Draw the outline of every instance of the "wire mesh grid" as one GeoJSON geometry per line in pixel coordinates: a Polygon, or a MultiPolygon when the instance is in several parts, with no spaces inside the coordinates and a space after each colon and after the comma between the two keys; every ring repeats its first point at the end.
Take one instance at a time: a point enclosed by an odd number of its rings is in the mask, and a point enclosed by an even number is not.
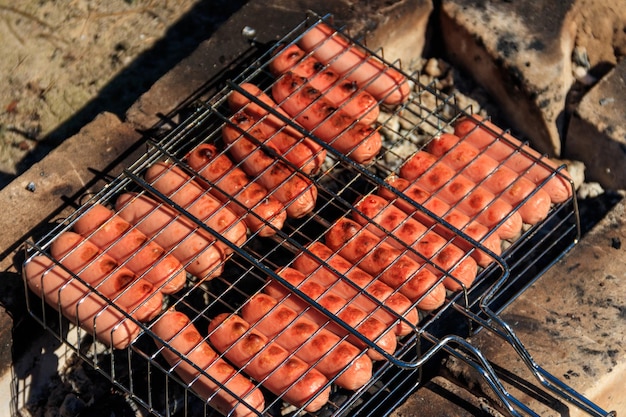
{"type": "MultiPolygon", "coordinates": [[[[209,100],[196,102],[185,120],[152,140],[146,154],[40,241],[30,244],[28,262],[39,258],[42,270],[35,286],[45,293],[51,276],[66,277],[45,301],[28,294],[29,310],[38,321],[149,410],[158,415],[212,415],[215,408],[225,414],[294,415],[304,411],[322,415],[367,415],[388,413],[421,383],[421,367],[441,352],[458,356],[479,370],[511,414],[534,413],[507,392],[483,355],[464,339],[483,327],[512,345],[546,386],[594,415],[606,415],[538,367],[510,328],[497,317],[499,312],[578,241],[579,227],[575,195],[552,205],[541,220],[520,230],[503,246],[495,231],[511,222],[525,204],[556,179],[572,187],[561,168],[552,167],[509,136],[477,121],[474,128],[491,132],[492,142],[472,159],[476,160],[501,143],[508,144],[508,157],[497,162],[495,172],[518,155],[530,162],[516,177],[526,176],[536,167],[549,171],[532,191],[481,236],[470,235],[469,222],[460,226],[449,213],[464,212],[462,200],[449,204],[443,214],[429,203],[440,198],[436,190],[423,201],[393,181],[410,158],[425,151],[439,136],[455,132],[455,123],[471,114],[471,109],[459,109],[454,98],[419,82],[419,74],[403,74],[415,88],[404,103],[390,107],[380,98],[375,105],[383,109],[361,142],[379,134],[381,144],[365,162],[353,151],[339,151],[340,143],[322,139],[323,129],[305,129],[300,122],[321,95],[297,114],[286,115],[261,98],[261,92],[271,97],[281,78],[270,65],[320,23],[330,24],[330,17],[309,16],[209,100]],[[130,266],[142,250],[156,243],[185,266],[185,282],[174,291],[163,291],[175,275],[156,289],[162,290],[161,307],[184,314],[184,323],[172,334],[162,309],[142,319],[137,316],[150,302],[144,300],[130,310],[119,307],[125,295],[136,297],[128,285],[113,298],[105,294],[103,285],[84,278],[100,257],[91,258],[77,270],[67,265],[74,255],[81,255],[85,244],[76,244],[57,256],[51,256],[60,238],[82,228],[94,207],[102,205],[135,225],[117,234],[114,244],[139,229],[146,235],[133,254],[112,266],[113,273],[130,266]],[[339,346],[348,345],[358,348],[342,368],[311,383],[310,371],[300,373],[285,386],[276,386],[276,380],[285,378],[280,366],[261,374],[257,359],[275,347],[283,365],[303,362],[311,343],[281,349],[294,336],[289,329],[314,322],[307,340],[320,340],[322,335],[336,335],[328,353],[308,360],[306,368],[321,368],[339,346]],[[237,340],[220,348],[225,315],[248,316],[253,301],[262,300],[270,294],[275,303],[255,322],[251,318],[237,340]],[[304,209],[293,195],[284,204],[285,218],[263,216],[262,207],[279,194],[280,185],[292,184],[315,205],[304,209]],[[248,203],[231,172],[244,170],[262,185],[264,178],[280,182],[262,199],[248,203]],[[290,147],[306,143],[318,150],[306,160],[297,162],[298,152],[282,152],[273,140],[286,131],[299,139],[290,147]],[[362,271],[363,261],[337,262],[359,247],[379,270],[362,271]],[[385,299],[377,296],[374,289],[408,267],[416,268],[397,286],[385,285],[385,299]],[[242,341],[253,337],[263,341],[255,356],[237,357],[242,341]],[[229,220],[203,201],[210,194],[239,216],[229,220]],[[284,311],[291,312],[289,323],[268,336],[266,326],[284,311]],[[117,335],[124,334],[129,347],[103,349],[101,343],[90,343],[94,334],[106,345],[115,347],[117,335]],[[60,299],[75,287],[86,288],[70,307],[60,299]],[[317,384],[316,394],[297,399],[296,386],[317,384]],[[246,109],[263,113],[258,119],[249,117],[230,100],[236,93],[246,109]],[[371,367],[358,385],[350,386],[352,370],[371,367]],[[364,203],[366,199],[391,202],[378,213],[364,203]],[[413,215],[393,216],[384,212],[402,204],[413,215]],[[216,177],[209,167],[218,166],[217,160],[230,161],[227,170],[216,177]],[[176,243],[162,243],[175,227],[184,229],[176,243]],[[182,256],[188,242],[202,245],[193,256],[182,256]],[[105,311],[113,311],[117,319],[112,327],[104,328],[105,311]],[[368,326],[386,320],[384,330],[370,336],[368,326]],[[267,136],[261,128],[268,120],[281,126],[267,136]],[[391,299],[409,300],[402,312],[391,307],[391,299]],[[93,297],[101,308],[91,315],[84,311],[93,297]],[[217,362],[233,370],[226,376],[215,372],[217,362]],[[64,316],[84,321],[82,328],[71,326],[64,316]],[[195,350],[187,349],[180,335],[195,341],[195,350]],[[347,304],[333,304],[341,293],[349,295],[347,304]],[[312,171],[307,165],[320,155],[326,155],[312,171]],[[194,166],[193,156],[212,162],[194,166]],[[216,356],[205,354],[198,363],[199,351],[205,348],[216,356]],[[334,244],[330,257],[321,249],[334,244]],[[360,276],[370,274],[369,282],[358,281],[360,276]],[[411,243],[401,236],[410,229],[411,243]],[[392,226],[382,221],[398,217],[392,226]],[[144,213],[137,204],[148,202],[144,213]],[[158,224],[155,212],[166,219],[158,224]],[[382,256],[394,255],[386,264],[382,256]],[[256,94],[246,85],[259,87],[256,94]],[[57,309],[46,309],[46,301],[57,309]]],[[[470,216],[472,223],[507,193],[510,185],[470,216]]],[[[113,222],[109,219],[82,235],[88,242],[113,222]]],[[[438,186],[443,190],[467,174],[461,168],[438,186]]],[[[353,96],[367,89],[349,80],[350,71],[336,82],[350,84],[353,96]]],[[[492,176],[486,176],[466,192],[481,188],[492,176]]],[[[347,111],[345,103],[334,106],[332,112],[347,111]]],[[[424,177],[441,164],[425,167],[424,177]]],[[[363,121],[353,118],[346,131],[363,121]]],[[[359,44],[345,35],[335,35],[355,45],[359,44]]],[[[315,50],[298,57],[302,60],[313,57],[315,50]]],[[[382,55],[382,51],[369,51],[359,45],[372,56],[382,55]]],[[[298,86],[285,100],[298,95],[298,86]]],[[[146,279],[150,268],[138,274],[146,279]]]]}

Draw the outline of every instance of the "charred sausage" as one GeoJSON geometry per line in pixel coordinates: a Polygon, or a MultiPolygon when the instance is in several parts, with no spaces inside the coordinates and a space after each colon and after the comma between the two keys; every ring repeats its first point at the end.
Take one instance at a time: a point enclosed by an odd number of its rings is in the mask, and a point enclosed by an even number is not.
{"type": "Polygon", "coordinates": [[[450,274],[443,282],[447,289],[454,291],[470,287],[475,279],[478,271],[478,266],[472,258],[466,256],[465,252],[412,217],[382,197],[375,195],[368,195],[362,197],[355,203],[352,218],[378,236],[383,237],[388,233],[397,238],[400,242],[390,238],[389,242],[400,249],[403,249],[401,242],[415,250],[450,274]],[[384,230],[370,223],[370,220],[384,229],[384,230]]]}
{"type": "Polygon", "coordinates": [[[418,184],[393,175],[386,178],[386,183],[400,191],[411,200],[407,201],[385,187],[378,188],[378,194],[391,201],[402,210],[427,226],[432,227],[441,235],[447,239],[454,239],[455,244],[471,254],[478,264],[484,267],[493,262],[493,257],[478,248],[473,244],[454,233],[448,228],[435,221],[433,217],[418,209],[412,202],[418,203],[468,236],[496,255],[501,255],[501,238],[495,233],[490,232],[489,228],[473,220],[468,216],[422,188],[418,184]]]}
{"type": "Polygon", "coordinates": [[[418,321],[418,314],[411,301],[405,296],[363,270],[352,263],[320,242],[312,242],[294,258],[293,267],[306,275],[310,275],[318,282],[347,300],[351,300],[364,310],[370,312],[389,327],[393,326],[394,332],[402,337],[414,331],[418,321]],[[361,291],[368,295],[363,295],[361,291]]]}
{"type": "Polygon", "coordinates": [[[129,346],[139,334],[141,329],[138,325],[113,306],[110,306],[104,298],[93,292],[86,286],[71,276],[68,272],[57,265],[45,255],[40,255],[32,258],[25,263],[23,272],[28,286],[33,292],[59,311],[72,322],[96,338],[105,345],[118,349],[123,349],[129,346]]]}
{"type": "MultiPolygon", "coordinates": [[[[267,128],[267,139],[263,144],[275,150],[278,154],[283,156],[306,174],[314,174],[318,172],[326,158],[326,150],[319,144],[310,138],[306,137],[301,131],[289,125],[282,119],[265,108],[251,100],[243,94],[236,90],[229,93],[228,100],[231,109],[234,113],[243,111],[267,128]]],[[[293,119],[274,102],[272,98],[254,84],[248,83],[243,83],[239,86],[246,92],[274,111],[288,120],[293,119]]]]}
{"type": "Polygon", "coordinates": [[[298,76],[291,72],[287,72],[272,85],[272,94],[275,100],[290,116],[320,139],[356,162],[366,164],[372,161],[376,157],[382,146],[382,140],[378,131],[373,127],[357,121],[343,110],[338,108],[323,95],[320,91],[308,84],[306,79],[298,76]]]}
{"type": "Polygon", "coordinates": [[[481,150],[519,174],[523,174],[527,178],[545,190],[550,196],[553,203],[561,203],[569,199],[573,194],[570,177],[565,169],[559,169],[555,163],[549,159],[496,126],[491,122],[477,115],[459,119],[455,125],[455,134],[459,137],[481,150]]]}
{"type": "Polygon", "coordinates": [[[330,392],[329,381],[325,376],[297,357],[293,356],[285,349],[256,330],[251,328],[250,324],[238,315],[226,313],[222,313],[212,319],[209,325],[209,339],[211,343],[218,351],[223,352],[226,358],[256,380],[261,381],[266,388],[289,403],[299,407],[305,407],[306,411],[313,412],[318,410],[328,402],[330,392]]]}
{"type": "MultiPolygon", "coordinates": [[[[245,242],[247,230],[246,226],[242,219],[204,189],[180,168],[171,163],[157,162],[150,166],[145,173],[145,178],[153,187],[167,196],[195,217],[235,245],[240,246],[245,242]]],[[[216,243],[227,255],[234,250],[225,243],[217,239],[216,243]]]]}
{"type": "Polygon", "coordinates": [[[151,283],[144,279],[140,278],[127,268],[119,266],[116,260],[107,254],[102,252],[97,246],[77,233],[67,231],[58,235],[50,247],[51,255],[68,269],[115,303],[138,320],[143,321],[149,321],[155,317],[161,312],[163,297],[161,292],[157,291],[151,283]]]}
{"type": "Polygon", "coordinates": [[[270,191],[272,195],[285,206],[289,217],[296,218],[302,217],[309,213],[315,206],[317,195],[317,188],[309,179],[299,173],[292,170],[286,165],[269,155],[253,141],[264,143],[267,139],[267,134],[256,122],[252,117],[242,112],[238,112],[231,119],[231,123],[225,123],[222,130],[224,140],[235,160],[239,161],[247,174],[253,177],[270,191]]]}
{"type": "Polygon", "coordinates": [[[252,324],[269,339],[275,338],[276,342],[287,350],[295,353],[297,357],[312,365],[333,382],[342,387],[351,390],[356,390],[366,384],[372,378],[372,362],[362,351],[352,344],[341,339],[326,328],[322,328],[312,321],[300,315],[294,310],[282,304],[272,297],[263,293],[259,293],[250,298],[242,308],[242,315],[245,320],[252,324]]]}
{"type": "Polygon", "coordinates": [[[321,63],[294,44],[286,47],[278,52],[271,60],[269,66],[274,75],[278,77],[285,73],[290,72],[307,79],[311,86],[320,91],[329,101],[355,119],[366,124],[372,124],[377,120],[379,113],[379,107],[376,99],[366,91],[360,90],[357,84],[341,76],[321,63]]]}
{"type": "Polygon", "coordinates": [[[328,229],[325,235],[325,242],[327,246],[336,251],[344,257],[390,286],[397,289],[412,301],[417,303],[417,307],[423,310],[432,310],[441,306],[445,300],[445,289],[438,276],[426,265],[406,255],[406,251],[399,250],[350,219],[341,218],[328,229]]]}
{"type": "Polygon", "coordinates": [[[283,227],[286,216],[286,211],[284,205],[274,197],[270,195],[268,190],[258,182],[254,181],[242,170],[234,164],[227,155],[221,154],[213,144],[202,144],[195,148],[187,155],[186,159],[189,166],[214,185],[212,186],[199,179],[199,183],[209,190],[213,195],[242,217],[247,226],[255,233],[261,236],[269,236],[274,234],[283,227]]]}
{"type": "Polygon", "coordinates": [[[163,248],[129,223],[120,217],[112,210],[100,204],[94,204],[74,223],[73,227],[75,231],[87,238],[119,263],[123,264],[137,275],[152,283],[158,290],[165,294],[173,293],[181,289],[186,280],[186,274],[182,265],[175,257],[165,252],[163,248]]]}
{"type": "Polygon", "coordinates": [[[173,255],[180,261],[189,273],[201,279],[210,279],[220,274],[223,269],[223,263],[226,257],[222,250],[215,244],[215,238],[209,235],[171,208],[166,206],[147,196],[142,194],[125,193],[118,197],[116,204],[116,210],[122,218],[134,225],[145,234],[150,237],[167,250],[171,250],[173,255]]]}
{"type": "Polygon", "coordinates": [[[329,65],[338,73],[346,76],[364,88],[375,97],[391,105],[397,105],[407,101],[410,92],[410,88],[407,78],[395,69],[387,65],[369,53],[353,45],[344,37],[326,24],[320,22],[308,30],[298,42],[301,48],[311,53],[321,62],[329,65]]]}
{"type": "Polygon", "coordinates": [[[171,309],[158,318],[152,326],[152,330],[157,337],[154,342],[161,348],[160,352],[172,368],[181,378],[187,384],[212,407],[226,415],[245,417],[262,413],[265,406],[265,402],[262,392],[245,376],[236,370],[219,356],[204,339],[186,314],[171,309]],[[224,387],[235,395],[231,395],[224,387]]]}

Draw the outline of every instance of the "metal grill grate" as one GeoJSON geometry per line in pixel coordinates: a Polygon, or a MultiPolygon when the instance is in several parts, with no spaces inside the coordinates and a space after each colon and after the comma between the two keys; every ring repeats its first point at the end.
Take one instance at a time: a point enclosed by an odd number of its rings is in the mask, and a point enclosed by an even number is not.
{"type": "MultiPolygon", "coordinates": [[[[162,306],[185,314],[203,342],[214,347],[216,331],[207,330],[221,313],[243,315],[243,307],[253,298],[279,288],[288,293],[270,313],[298,298],[308,303],[295,317],[318,320],[319,329],[339,334],[340,343],[349,342],[361,349],[344,368],[375,359],[371,376],[355,389],[341,388],[341,373],[327,378],[319,389],[331,394],[315,415],[386,415],[420,384],[422,367],[440,353],[456,355],[480,371],[511,414],[534,413],[507,392],[484,356],[464,339],[481,327],[510,343],[546,386],[592,415],[608,415],[541,369],[497,313],[575,244],[579,236],[578,211],[570,183],[562,170],[546,164],[526,146],[511,142],[507,133],[492,131],[493,142],[478,153],[477,160],[499,144],[507,144],[510,155],[497,163],[498,170],[517,154],[530,164],[517,175],[526,177],[535,166],[550,171],[533,193],[523,199],[479,240],[433,211],[433,207],[387,182],[414,153],[430,149],[435,137],[453,132],[460,119],[471,115],[471,109],[459,109],[453,96],[446,96],[432,86],[419,84],[417,74],[403,74],[414,87],[409,99],[392,107],[379,100],[376,104],[382,111],[369,137],[382,133],[382,144],[375,156],[362,163],[352,154],[340,151],[319,136],[323,133],[300,127],[297,115],[284,115],[241,86],[251,82],[270,96],[279,79],[270,70],[270,64],[283,51],[296,44],[319,23],[330,24],[330,17],[310,16],[209,100],[195,102],[187,119],[153,139],[145,155],[39,242],[29,244],[27,264],[43,255],[50,260],[40,277],[40,288],[57,269],[68,279],[54,291],[60,299],[75,285],[89,287],[91,296],[83,295],[68,314],[79,317],[90,296],[137,327],[139,332],[127,348],[115,349],[91,342],[92,324],[102,326],[97,314],[84,328],[70,326],[64,316],[45,307],[45,301],[27,294],[32,316],[135,399],[157,415],[213,415],[213,408],[204,403],[214,399],[197,387],[213,376],[163,336],[157,326],[164,314],[141,321],[136,315],[146,302],[129,312],[118,306],[127,290],[116,301],[105,296],[101,284],[89,283],[82,271],[71,270],[64,261],[49,256],[56,241],[79,226],[95,204],[126,212],[136,199],[148,197],[171,214],[166,226],[182,223],[191,233],[184,239],[202,237],[215,262],[200,269],[193,258],[188,260],[185,286],[162,297],[162,306]],[[391,247],[399,256],[380,272],[379,278],[407,259],[436,278],[425,293],[411,297],[411,308],[401,315],[349,277],[355,266],[340,271],[308,246],[313,242],[322,242],[338,220],[360,218],[379,239],[368,251],[391,247]],[[287,168],[285,181],[295,177],[305,184],[304,194],[316,191],[315,208],[288,216],[282,224],[258,217],[255,209],[242,203],[240,196],[227,191],[232,183],[211,178],[204,172],[191,166],[190,153],[202,145],[212,145],[210,156],[228,158],[235,165],[226,172],[246,168],[247,159],[237,161],[233,144],[224,142],[223,130],[227,126],[240,137],[232,143],[251,142],[274,161],[255,177],[287,168]],[[304,285],[287,280],[283,268],[299,269],[296,260],[305,257],[319,265],[314,272],[304,274],[305,282],[317,280],[320,269],[339,276],[338,282],[322,288],[329,292],[343,285],[378,313],[366,312],[367,319],[391,316],[396,326],[411,329],[401,336],[368,338],[363,329],[347,322],[349,315],[334,311],[304,285]],[[283,125],[280,130],[300,133],[300,144],[308,141],[327,154],[322,165],[313,173],[271,145],[272,135],[266,143],[236,119],[227,99],[236,92],[283,125]],[[523,206],[555,179],[569,186],[570,197],[555,204],[535,225],[526,225],[519,236],[507,240],[504,251],[496,253],[488,244],[498,228],[512,220],[523,206]],[[203,184],[202,195],[222,192],[223,205],[241,211],[264,227],[238,236],[240,222],[227,223],[215,213],[205,218],[197,193],[186,203],[182,192],[191,184],[203,184]],[[415,210],[418,216],[407,216],[394,231],[386,230],[355,204],[359,198],[381,194],[415,210]],[[441,244],[426,256],[422,246],[411,247],[399,235],[400,228],[410,223],[418,217],[428,237],[436,236],[441,244]],[[436,309],[419,311],[416,322],[408,314],[434,297],[445,282],[449,287],[436,309]],[[463,248],[461,256],[446,264],[440,255],[448,248],[463,248]],[[461,275],[461,265],[478,265],[472,281],[461,275]],[[185,366],[189,367],[187,378],[178,372],[185,366]],[[176,174],[170,183],[164,175],[176,174]],[[388,347],[389,338],[396,346],[388,347]]],[[[230,382],[216,381],[215,396],[231,397],[231,404],[260,415],[296,414],[315,405],[316,398],[293,405],[284,400],[298,380],[272,394],[267,386],[273,376],[255,376],[249,360],[239,364],[229,355],[237,349],[230,347],[218,356],[235,365],[235,377],[246,377],[263,395],[266,403],[255,410],[248,397],[240,398],[230,382]]],[[[183,243],[161,244],[165,227],[158,227],[140,247],[159,242],[170,256],[181,253],[183,243]]],[[[439,188],[446,188],[468,172],[461,168],[439,188]]],[[[125,269],[137,257],[136,253],[113,268],[125,269]]],[[[449,212],[462,211],[463,201],[450,204],[449,212]]],[[[136,228],[153,227],[146,218],[135,222],[136,228]]],[[[287,329],[267,338],[277,344],[287,329]]],[[[240,340],[262,328],[253,324],[240,340]]],[[[408,294],[403,283],[391,294],[408,294]]],[[[351,242],[350,238],[335,250],[343,253],[351,242]]],[[[83,236],[91,238],[106,226],[101,226],[83,236]]],[[[491,174],[475,184],[479,189],[490,179],[491,174]]],[[[486,208],[501,200],[506,191],[502,191],[486,208]]],[[[489,127],[477,122],[476,130],[489,131],[489,127]]],[[[285,360],[299,357],[297,347],[285,360]]],[[[269,119],[253,120],[251,129],[269,119]]],[[[361,91],[348,78],[339,78],[361,91]]],[[[68,253],[80,253],[82,245],[68,253]]],[[[440,190],[431,195],[440,198],[440,190]]]]}

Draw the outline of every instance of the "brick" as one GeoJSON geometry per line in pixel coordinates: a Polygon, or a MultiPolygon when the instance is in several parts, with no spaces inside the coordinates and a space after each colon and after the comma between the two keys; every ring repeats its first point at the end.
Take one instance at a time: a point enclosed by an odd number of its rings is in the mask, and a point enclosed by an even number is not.
{"type": "Polygon", "coordinates": [[[568,92],[573,81],[571,59],[576,31],[574,7],[576,0],[558,1],[531,1],[500,2],[460,0],[443,0],[441,15],[441,32],[448,56],[453,63],[462,67],[489,92],[499,104],[507,120],[540,151],[557,156],[561,153],[562,114],[568,92]]]}
{"type": "Polygon", "coordinates": [[[626,61],[622,60],[618,65],[605,76],[586,94],[578,105],[570,120],[564,154],[567,157],[585,162],[587,180],[600,183],[605,189],[626,189],[626,128],[624,124],[624,110],[626,106],[626,61]]]}

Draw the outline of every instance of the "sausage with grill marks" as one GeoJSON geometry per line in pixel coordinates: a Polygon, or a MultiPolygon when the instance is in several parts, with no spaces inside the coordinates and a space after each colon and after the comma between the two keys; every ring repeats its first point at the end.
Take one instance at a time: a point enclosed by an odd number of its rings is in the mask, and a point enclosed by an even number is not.
{"type": "Polygon", "coordinates": [[[213,318],[209,325],[209,339],[211,343],[218,351],[223,352],[227,359],[255,379],[261,382],[270,391],[279,396],[285,401],[298,407],[305,406],[305,410],[311,412],[317,411],[328,402],[330,392],[329,381],[325,376],[297,357],[293,356],[285,349],[250,326],[248,322],[236,314],[222,313],[213,318]]]}
{"type": "Polygon", "coordinates": [[[435,156],[424,151],[418,151],[404,163],[400,169],[400,176],[410,181],[414,181],[428,191],[436,195],[449,204],[453,205],[465,214],[471,217],[475,216],[476,220],[488,227],[492,228],[497,226],[497,234],[504,239],[509,239],[517,237],[521,231],[523,223],[520,215],[511,205],[475,183],[463,175],[459,175],[451,168],[438,160],[435,156]]]}
{"type": "MultiPolygon", "coordinates": [[[[393,329],[363,310],[354,305],[350,301],[335,294],[326,291],[326,288],[312,280],[307,280],[305,275],[292,268],[286,267],[276,272],[278,275],[300,290],[330,312],[338,317],[388,354],[394,354],[397,344],[393,329]]],[[[263,289],[267,294],[278,300],[284,300],[285,304],[299,311],[308,310],[307,316],[320,326],[328,322],[328,318],[322,313],[310,309],[310,304],[303,299],[296,296],[287,288],[275,280],[270,280],[268,285],[263,289]]],[[[328,328],[339,336],[343,337],[348,334],[348,330],[337,324],[329,324],[328,328]]],[[[385,356],[370,348],[367,353],[373,360],[382,360],[385,356]]],[[[364,342],[353,336],[349,335],[347,340],[362,348],[368,347],[364,342]]]]}
{"type": "Polygon", "coordinates": [[[269,236],[274,234],[282,228],[287,214],[284,205],[273,196],[268,195],[269,191],[259,183],[251,180],[245,172],[233,164],[229,157],[220,153],[213,144],[201,144],[195,148],[187,155],[186,159],[189,166],[213,184],[213,187],[199,179],[199,183],[209,190],[213,195],[242,217],[244,221],[251,230],[261,236],[269,236]]]}
{"type": "Polygon", "coordinates": [[[423,310],[432,310],[441,306],[445,301],[445,288],[440,282],[440,278],[432,271],[430,267],[406,255],[406,251],[399,250],[377,236],[354,221],[346,218],[341,218],[328,229],[325,235],[325,241],[326,245],[344,257],[390,286],[397,289],[412,301],[417,303],[417,307],[423,310]]]}
{"type": "Polygon", "coordinates": [[[410,92],[410,86],[406,77],[400,72],[384,63],[369,53],[353,45],[344,37],[326,24],[320,22],[305,32],[298,43],[303,50],[310,52],[321,62],[329,65],[336,71],[354,81],[379,100],[381,100],[390,105],[399,105],[408,99],[410,92]]]}
{"type": "Polygon", "coordinates": [[[427,149],[434,155],[440,157],[442,161],[452,168],[460,171],[471,180],[484,187],[494,194],[499,196],[514,207],[519,205],[518,210],[524,222],[530,224],[535,224],[546,218],[550,209],[551,199],[548,193],[541,188],[537,189],[537,185],[528,179],[520,175],[505,165],[501,165],[493,158],[469,143],[460,140],[456,135],[444,133],[430,142],[427,149]]]}
{"type": "MultiPolygon", "coordinates": [[[[246,241],[247,228],[242,219],[210,194],[181,169],[171,163],[157,162],[150,166],[145,173],[145,179],[156,189],[167,196],[177,204],[181,206],[196,218],[204,223],[236,246],[240,246],[246,241]]],[[[227,254],[232,253],[233,249],[225,243],[217,240],[216,244],[227,254]]]]}
{"type": "Polygon", "coordinates": [[[559,169],[554,162],[499,128],[491,122],[477,115],[459,119],[455,125],[455,135],[468,142],[519,174],[525,177],[545,190],[550,195],[552,203],[561,203],[572,197],[573,193],[569,175],[565,169],[558,171],[560,175],[553,175],[559,169]]]}
{"type": "MultiPolygon", "coordinates": [[[[319,144],[295,128],[289,125],[282,119],[265,108],[251,100],[243,94],[235,90],[228,95],[228,101],[231,109],[234,113],[242,111],[249,115],[258,122],[262,121],[267,128],[267,139],[264,143],[297,167],[301,169],[305,174],[314,174],[318,172],[326,157],[326,150],[319,144]]],[[[288,120],[293,119],[282,109],[265,92],[255,85],[250,83],[243,83],[239,86],[246,92],[274,111],[288,120]]]]}
{"type": "Polygon", "coordinates": [[[204,339],[186,314],[171,309],[158,318],[152,326],[152,330],[157,337],[154,342],[161,348],[160,353],[179,376],[187,384],[212,407],[225,415],[240,417],[252,416],[262,412],[265,407],[265,400],[261,391],[245,376],[236,370],[216,353],[204,339]],[[206,376],[198,370],[196,366],[208,375],[206,376]],[[191,364],[179,356],[184,356],[191,364]]]}
{"type": "Polygon", "coordinates": [[[116,204],[116,210],[122,218],[134,225],[145,234],[153,239],[160,245],[173,254],[183,265],[189,273],[201,279],[210,279],[220,274],[223,270],[223,263],[226,257],[224,253],[215,243],[215,238],[199,228],[189,220],[171,208],[162,204],[143,194],[125,193],[118,197],[116,204]]]}
{"type": "Polygon", "coordinates": [[[409,299],[389,286],[358,267],[322,243],[317,241],[311,243],[294,258],[293,267],[306,275],[312,275],[316,281],[344,298],[353,302],[365,311],[373,312],[375,317],[384,323],[389,327],[393,326],[394,332],[402,337],[414,331],[419,318],[416,310],[409,299]],[[362,290],[366,295],[360,294],[362,290]]]}
{"type": "Polygon", "coordinates": [[[347,156],[356,162],[366,164],[370,162],[376,157],[382,146],[382,139],[379,132],[373,127],[357,121],[343,110],[339,109],[331,102],[317,89],[308,84],[306,79],[288,71],[278,79],[272,86],[272,94],[276,102],[292,117],[306,129],[341,153],[347,156]]]}
{"type": "MultiPolygon", "coordinates": [[[[378,236],[383,237],[388,233],[397,238],[406,245],[413,248],[419,253],[431,260],[445,271],[450,273],[452,277],[446,278],[443,282],[447,289],[454,291],[470,287],[476,278],[478,267],[473,259],[465,256],[465,252],[425,226],[414,218],[410,216],[384,198],[376,195],[368,195],[362,197],[355,203],[352,218],[378,236]],[[384,230],[370,223],[370,220],[382,227],[384,230]]],[[[400,249],[404,246],[400,243],[391,238],[389,242],[400,249]]]]}
{"type": "Polygon", "coordinates": [[[161,312],[163,299],[162,293],[156,290],[152,284],[146,280],[138,277],[132,271],[125,267],[120,267],[115,259],[103,252],[94,244],[77,233],[66,231],[58,235],[52,243],[50,249],[52,256],[68,269],[115,303],[138,320],[143,321],[149,321],[155,317],[161,312]]]}
{"type": "Polygon", "coordinates": [[[322,328],[312,321],[302,316],[295,311],[268,295],[260,293],[250,298],[242,308],[242,317],[269,338],[274,338],[277,343],[289,351],[295,352],[296,356],[310,364],[339,386],[351,390],[356,390],[366,384],[372,377],[372,362],[362,351],[352,344],[341,339],[326,328],[322,328]]]}
{"type": "Polygon", "coordinates": [[[271,60],[269,66],[273,74],[278,77],[289,71],[299,76],[307,79],[311,86],[319,90],[329,101],[355,119],[366,124],[371,124],[376,121],[380,112],[377,100],[367,92],[360,89],[356,83],[342,77],[311,56],[307,54],[296,45],[290,45],[279,51],[271,60]]]}
{"type": "Polygon", "coordinates": [[[159,245],[119,216],[112,210],[100,204],[93,204],[73,225],[74,230],[88,239],[109,255],[138,275],[150,282],[160,291],[165,294],[173,293],[181,289],[186,280],[186,273],[181,263],[174,256],[169,254],[159,245]]]}
{"type": "Polygon", "coordinates": [[[29,260],[25,263],[23,271],[28,287],[51,306],[58,310],[73,323],[80,326],[81,328],[107,346],[119,349],[127,348],[140,333],[140,327],[117,309],[76,279],[46,256],[38,255],[29,260]]]}
{"type": "MultiPolygon", "coordinates": [[[[495,233],[490,233],[490,229],[476,221],[432,194],[418,185],[393,174],[386,179],[386,183],[400,191],[410,199],[424,207],[488,249],[496,255],[501,255],[501,238],[495,233]]],[[[493,257],[483,251],[478,249],[473,244],[451,232],[451,230],[441,225],[430,216],[418,209],[410,202],[405,200],[385,187],[378,188],[378,194],[391,201],[402,210],[429,227],[434,226],[434,230],[447,239],[454,239],[455,244],[464,250],[470,252],[472,256],[480,266],[486,266],[493,262],[493,257]]]]}
{"type": "Polygon", "coordinates": [[[292,170],[286,165],[269,155],[255,144],[253,139],[262,143],[267,139],[267,135],[256,123],[252,117],[242,112],[238,112],[231,119],[231,123],[225,123],[222,130],[224,141],[229,145],[228,149],[235,159],[240,162],[243,170],[270,191],[272,195],[285,206],[289,217],[298,218],[305,216],[315,207],[317,196],[317,189],[312,181],[299,173],[292,170]]]}

